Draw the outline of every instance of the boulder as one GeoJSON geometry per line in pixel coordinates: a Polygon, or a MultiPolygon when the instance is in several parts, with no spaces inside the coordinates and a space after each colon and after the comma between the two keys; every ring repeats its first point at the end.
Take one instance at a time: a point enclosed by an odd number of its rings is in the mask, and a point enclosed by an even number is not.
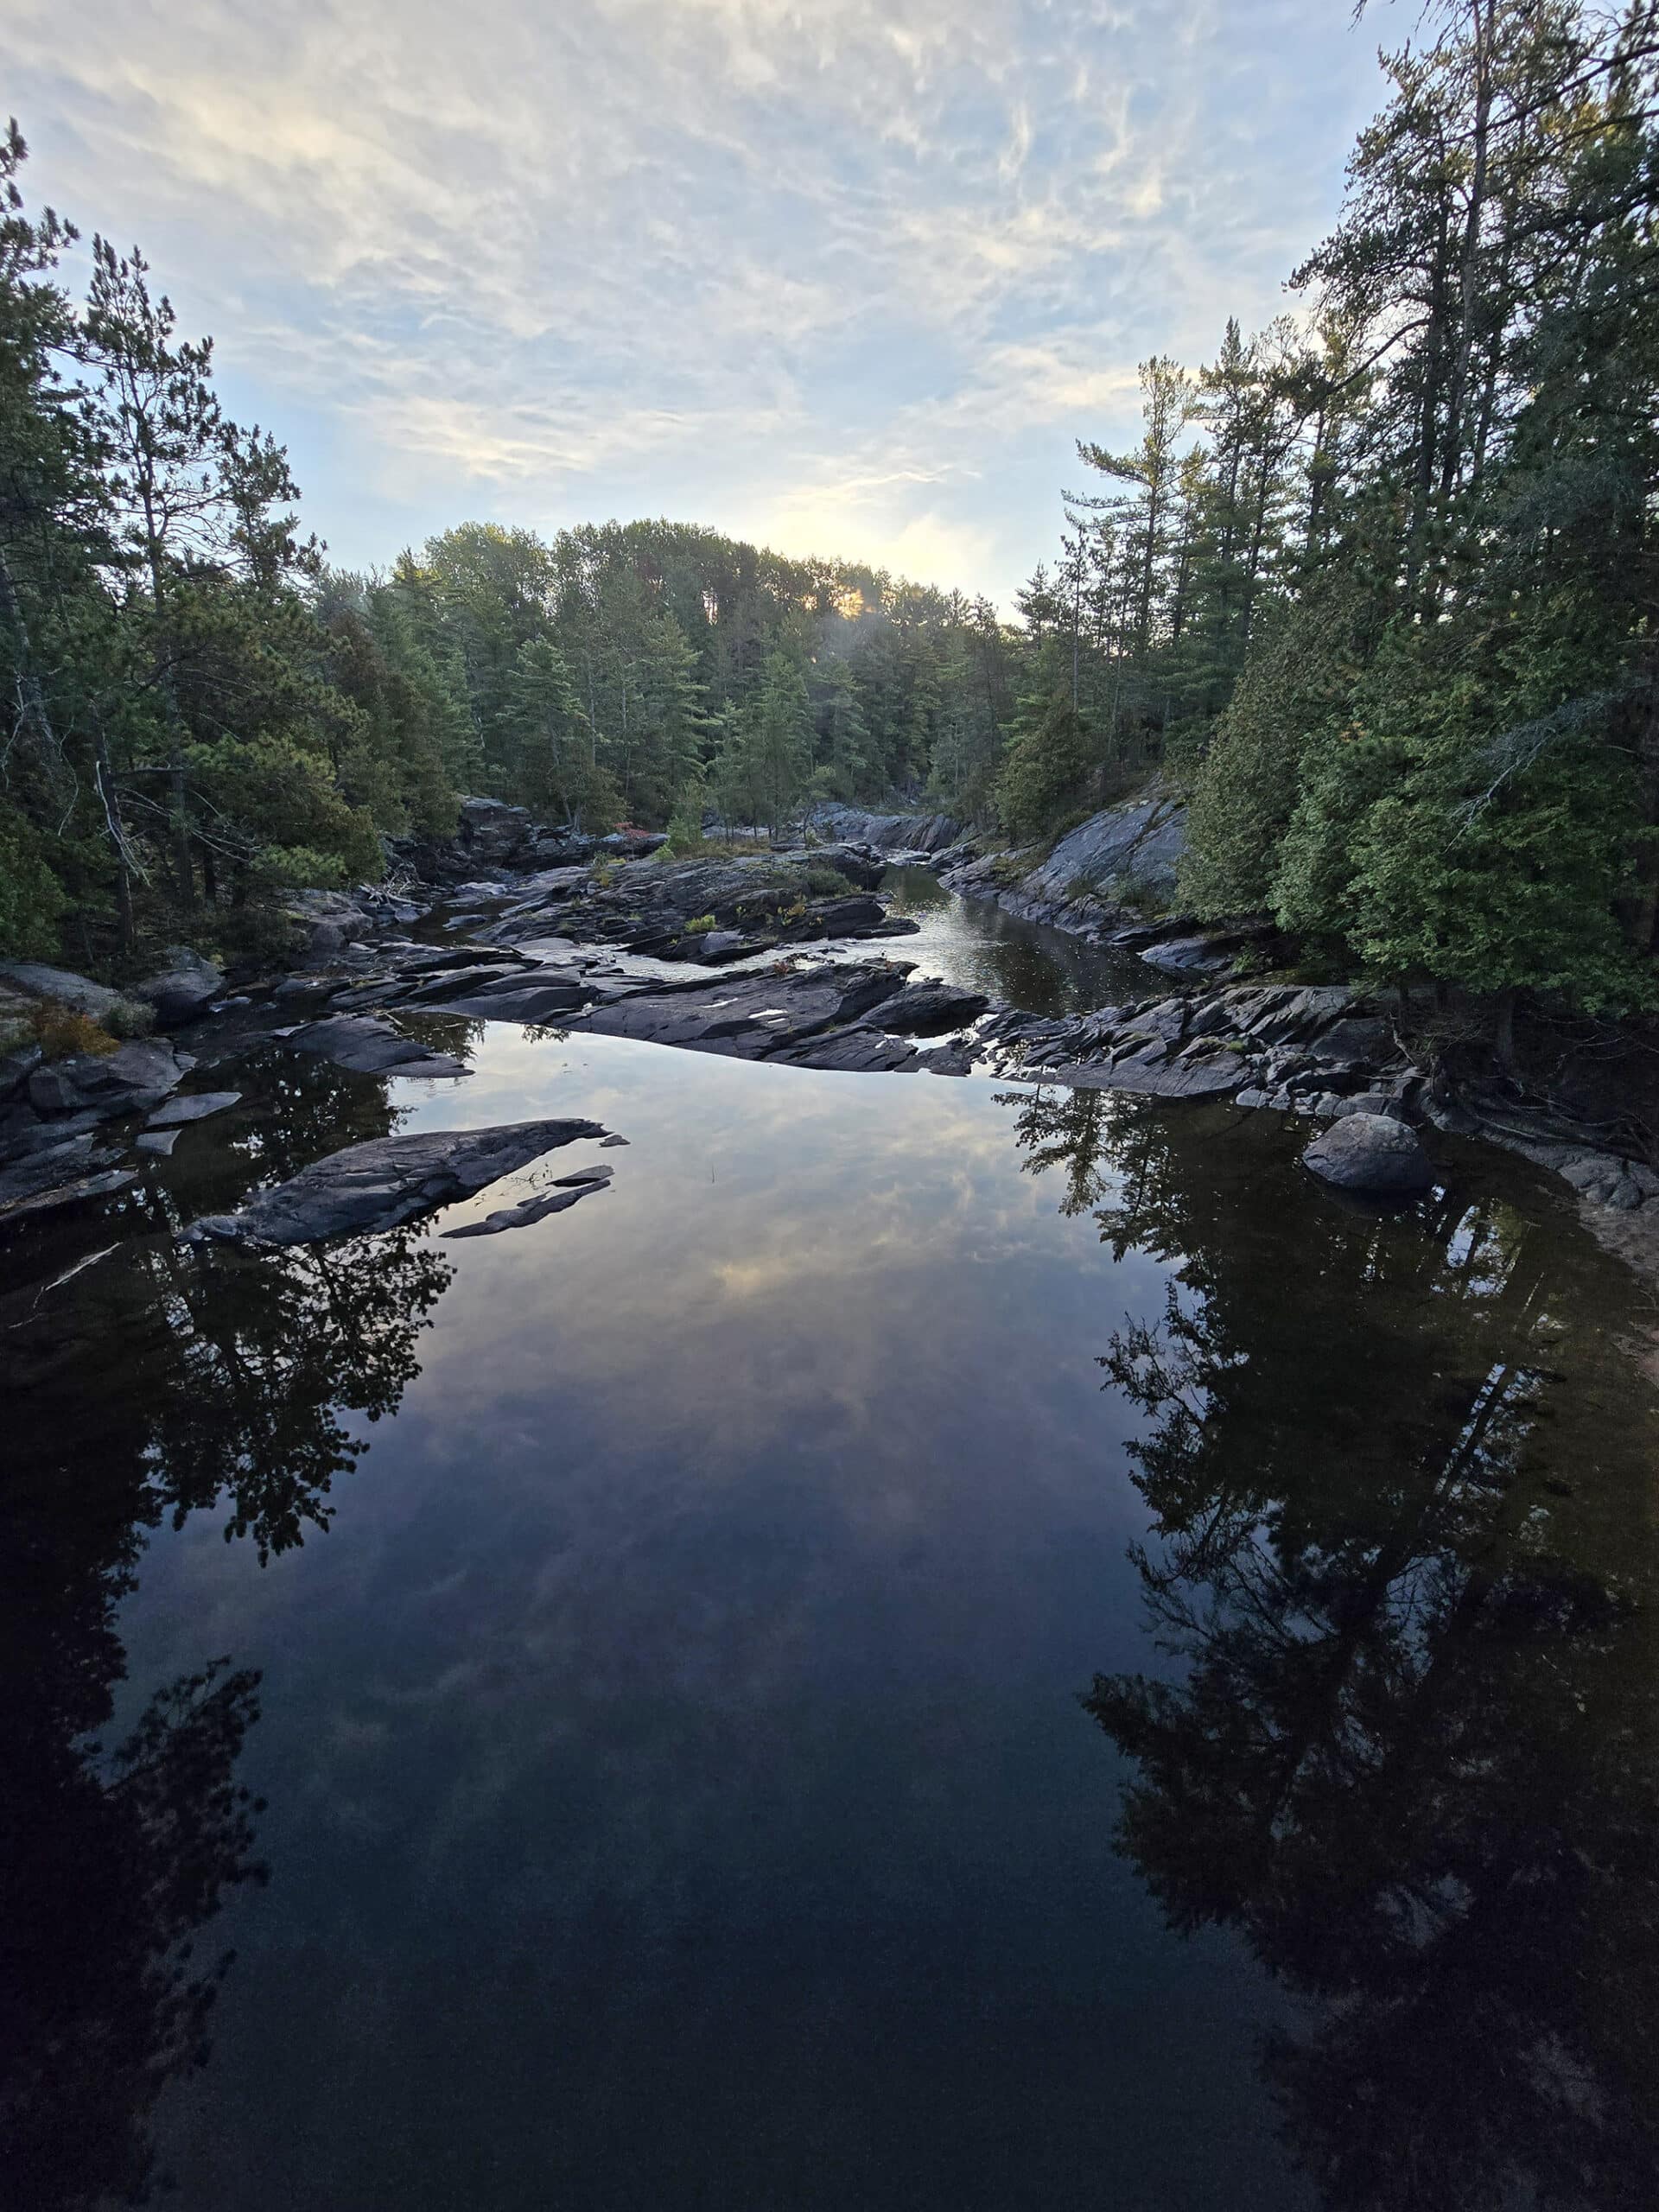
{"type": "Polygon", "coordinates": [[[1621,1211],[1633,1211],[1659,1193],[1659,1173],[1641,1163],[1628,1160],[1618,1155],[1586,1150],[1568,1153],[1555,1162],[1557,1171],[1586,1200],[1621,1211]]]}
{"type": "Polygon", "coordinates": [[[157,1024],[164,1027],[179,1026],[197,1016],[224,990],[224,975],[216,965],[188,948],[175,946],[165,950],[163,968],[134,986],[134,994],[153,1007],[157,1024]]]}
{"type": "Polygon", "coordinates": [[[1236,938],[1200,933],[1165,939],[1145,947],[1139,954],[1141,960],[1164,972],[1179,976],[1216,974],[1227,970],[1232,964],[1236,938]]]}
{"type": "Polygon", "coordinates": [[[56,1142],[32,1148],[26,1157],[0,1172],[0,1217],[7,1217],[16,1207],[56,1186],[72,1185],[95,1170],[114,1164],[119,1154],[109,1148],[96,1148],[93,1135],[84,1131],[60,1138],[56,1142]]]}
{"type": "Polygon", "coordinates": [[[0,965],[0,981],[13,984],[34,998],[49,1000],[100,1023],[119,1015],[130,1002],[119,992],[86,977],[41,963],[22,962],[0,965]]]}
{"type": "Polygon", "coordinates": [[[604,1136],[603,1125],[587,1120],[552,1119],[462,1131],[415,1133],[375,1140],[329,1155],[254,1199],[236,1215],[203,1217],[189,1231],[191,1237],[288,1246],[391,1229],[474,1193],[547,1153],[578,1139],[604,1136]]]}
{"type": "Polygon", "coordinates": [[[1311,1142],[1302,1155],[1303,1164],[1323,1180],[1340,1189],[1372,1195],[1405,1198],[1418,1195],[1433,1185],[1433,1170],[1416,1132],[1406,1123],[1384,1113],[1357,1113],[1336,1121],[1311,1142]]]}

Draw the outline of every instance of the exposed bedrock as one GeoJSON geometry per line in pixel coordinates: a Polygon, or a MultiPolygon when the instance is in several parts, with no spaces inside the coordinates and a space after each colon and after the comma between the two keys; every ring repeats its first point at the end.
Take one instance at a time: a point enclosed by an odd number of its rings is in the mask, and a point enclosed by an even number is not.
{"type": "Polygon", "coordinates": [[[287,1246],[389,1229],[427,1215],[442,1206],[473,1194],[548,1153],[582,1138],[601,1138],[607,1133],[597,1122],[561,1118],[462,1131],[416,1133],[375,1140],[329,1154],[253,1200],[234,1215],[202,1217],[188,1233],[192,1237],[287,1246]]]}

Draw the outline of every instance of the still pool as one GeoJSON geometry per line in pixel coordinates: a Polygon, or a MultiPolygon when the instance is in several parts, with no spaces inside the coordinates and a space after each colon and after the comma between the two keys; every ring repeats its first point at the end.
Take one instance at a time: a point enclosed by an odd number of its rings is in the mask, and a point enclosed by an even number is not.
{"type": "Polygon", "coordinates": [[[475,1071],[459,1086],[358,1078],[268,1046],[246,1061],[235,1115],[198,1126],[102,1221],[19,1247],[0,1305],[9,1464],[0,1508],[9,2098],[30,2205],[114,2202],[151,2166],[185,2212],[1046,2208],[1142,2210],[1647,2203],[1659,2120],[1651,2041],[1658,1990],[1656,1397],[1628,1344],[1632,1289],[1540,1179],[1487,1153],[1450,1154],[1434,1196],[1399,1217],[1348,1208],[1307,1181],[1274,1118],[966,1080],[808,1073],[608,1040],[450,1024],[475,1071]],[[608,1192],[519,1233],[448,1243],[437,1232],[503,1204],[499,1186],[416,1230],[284,1254],[180,1245],[175,1227],[342,1141],[568,1111],[601,1118],[628,1147],[574,1147],[520,1179],[612,1164],[608,1192]]]}

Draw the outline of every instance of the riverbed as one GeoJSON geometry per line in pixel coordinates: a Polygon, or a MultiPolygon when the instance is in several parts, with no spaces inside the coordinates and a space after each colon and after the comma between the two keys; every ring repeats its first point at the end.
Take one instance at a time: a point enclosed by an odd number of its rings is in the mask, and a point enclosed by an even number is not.
{"type": "MultiPolygon", "coordinates": [[[[1656,1395],[1639,1368],[1630,1279],[1583,1236],[1559,1191],[1516,1161],[1447,1146],[1435,1192],[1398,1214],[1345,1205],[1309,1180],[1278,1117],[993,1082],[813,1072],[589,1036],[431,1020],[474,1070],[460,1084],[358,1077],[265,1044],[237,1065],[242,1104],[194,1128],[104,1216],[20,1241],[0,1306],[14,1460],[5,1495],[7,1769],[21,1897],[13,2012],[40,2056],[23,2133],[35,2202],[156,2171],[187,2212],[448,2208],[1194,2208],[1644,2203],[1655,2147],[1656,1395]],[[626,1147],[573,1146],[511,1184],[611,1164],[608,1190],[513,1235],[445,1241],[503,1200],[499,1185],[416,1230],[283,1253],[181,1245],[186,1222],[358,1137],[569,1113],[601,1121],[626,1147]],[[235,1949],[210,2009],[182,2001],[235,1949]]],[[[902,883],[924,930],[896,948],[930,971],[1052,1013],[1128,986],[1122,960],[902,883]]]]}

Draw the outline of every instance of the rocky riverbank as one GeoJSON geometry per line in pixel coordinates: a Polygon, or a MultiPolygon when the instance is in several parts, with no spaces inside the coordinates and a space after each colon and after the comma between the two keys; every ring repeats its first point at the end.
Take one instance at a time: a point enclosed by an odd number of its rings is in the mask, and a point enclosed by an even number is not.
{"type": "MultiPolygon", "coordinates": [[[[551,842],[489,804],[442,863],[388,891],[307,895],[296,901],[296,965],[288,972],[227,980],[181,947],[128,995],[55,969],[16,966],[0,974],[10,1013],[67,1007],[89,1024],[90,1049],[57,1052],[24,1038],[0,1058],[0,1230],[117,1196],[189,1125],[229,1109],[240,1094],[213,1071],[264,1040],[357,1072],[464,1080],[467,1061],[422,1037],[420,1016],[434,1014],[506,1020],[823,1070],[967,1075],[1173,1100],[1211,1099],[1325,1126],[1371,1124],[1309,1148],[1309,1168],[1347,1187],[1407,1196],[1429,1174],[1418,1130],[1489,1135],[1564,1177],[1592,1214],[1617,1219],[1626,1257],[1659,1249],[1659,1175],[1646,1165],[1525,1118],[1488,1130],[1479,1104],[1454,1094],[1414,1052],[1403,1003],[1337,987],[1219,982],[1212,969],[1232,960],[1213,940],[1154,937],[1138,949],[1177,980],[1138,1000],[1049,1020],[913,973],[913,963],[886,953],[849,957],[848,940],[898,938],[916,925],[888,912],[878,890],[885,852],[850,838],[800,851],[663,860],[614,851],[477,878],[465,873],[480,844],[538,862],[551,842]],[[168,1027],[167,1037],[99,1037],[96,1024],[136,1018],[168,1027]]],[[[308,1223],[315,1236],[413,1218],[511,1172],[492,1165],[529,1141],[511,1132],[480,1132],[405,1157],[383,1140],[372,1158],[314,1167],[304,1190],[278,1189],[235,1218],[200,1224],[204,1235],[258,1238],[308,1223]]],[[[540,1217],[604,1186],[587,1171],[467,1230],[483,1235],[540,1217]]],[[[1142,820],[1134,849],[1168,836],[1154,811],[1142,820]]],[[[969,868],[958,842],[939,847],[955,873],[969,868]]],[[[1096,834],[1096,861],[1123,848],[1096,834]]],[[[1154,925],[1124,924],[1118,943],[1154,925]]]]}

